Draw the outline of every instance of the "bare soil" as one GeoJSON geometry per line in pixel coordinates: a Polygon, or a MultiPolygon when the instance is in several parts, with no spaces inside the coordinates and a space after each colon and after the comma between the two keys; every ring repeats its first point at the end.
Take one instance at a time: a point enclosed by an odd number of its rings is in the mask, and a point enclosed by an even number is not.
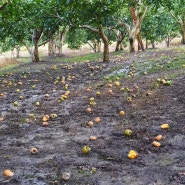
{"type": "Polygon", "coordinates": [[[22,73],[10,73],[0,76],[0,154],[0,185],[129,185],[176,185],[185,184],[185,73],[183,68],[178,71],[159,71],[154,74],[137,74],[131,78],[118,79],[120,86],[116,86],[114,82],[108,82],[104,77],[110,75],[118,67],[122,66],[127,73],[133,69],[132,64],[152,59],[161,60],[161,56],[169,56],[173,58],[185,51],[178,52],[170,48],[170,50],[141,52],[133,55],[126,54],[120,58],[112,57],[111,63],[105,63],[94,61],[68,64],[45,60],[39,63],[20,65],[17,69],[22,69],[22,73]],[[166,78],[173,81],[172,85],[167,86],[160,83],[154,88],[157,78],[166,78]],[[156,147],[151,144],[157,135],[163,136],[160,147],[156,147]],[[13,177],[4,177],[3,172],[6,168],[15,172],[13,177]],[[138,157],[134,159],[129,159],[128,154],[130,150],[138,151],[138,157]],[[63,180],[61,175],[65,172],[69,172],[71,176],[67,182],[63,180]],[[44,115],[50,115],[47,126],[43,126],[42,119],[44,115]],[[123,135],[124,129],[131,129],[133,133],[130,137],[123,135]],[[92,150],[87,154],[82,153],[83,146],[89,146],[92,150]],[[159,127],[164,123],[169,124],[169,129],[164,130],[159,127]],[[31,154],[29,150],[33,147],[37,148],[39,153],[31,154]],[[89,105],[91,96],[95,98],[95,105],[89,105]],[[180,74],[171,79],[167,77],[175,72],[180,74]],[[66,91],[70,91],[70,95],[61,100],[66,91]],[[86,125],[88,121],[94,122],[93,128],[86,125]],[[97,136],[96,141],[90,141],[89,136],[97,136]],[[94,123],[95,117],[100,117],[100,123],[94,123]],[[119,116],[120,109],[125,112],[125,116],[119,116]],[[91,114],[86,111],[87,107],[91,107],[91,114]],[[100,96],[95,95],[97,91],[101,92],[100,96]],[[16,100],[19,106],[12,105],[16,100]],[[45,94],[49,94],[49,98],[45,98],[45,94]],[[39,107],[34,104],[40,102],[39,107]],[[123,86],[126,90],[120,91],[123,86]],[[86,92],[89,87],[91,92],[86,92]],[[22,81],[22,85],[17,83],[22,81]],[[20,100],[20,96],[25,97],[20,100]],[[52,114],[57,114],[52,118],[52,114]]]}

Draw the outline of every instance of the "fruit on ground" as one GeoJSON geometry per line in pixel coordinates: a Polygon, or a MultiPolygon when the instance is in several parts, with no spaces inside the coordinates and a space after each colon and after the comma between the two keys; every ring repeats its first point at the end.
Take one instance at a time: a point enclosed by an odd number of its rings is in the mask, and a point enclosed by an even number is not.
{"type": "Polygon", "coordinates": [[[29,116],[30,118],[34,118],[36,116],[34,114],[30,114],[29,116]]]}
{"type": "Polygon", "coordinates": [[[31,154],[37,154],[38,153],[38,149],[34,147],[29,150],[31,154]]]}
{"type": "Polygon", "coordinates": [[[101,94],[100,90],[99,92],[98,90],[96,93],[97,96],[100,96],[101,94]]]}
{"type": "Polygon", "coordinates": [[[114,83],[116,86],[120,86],[120,83],[121,82],[117,81],[114,83]]]}
{"type": "Polygon", "coordinates": [[[152,144],[156,147],[162,146],[161,145],[159,142],[155,141],[154,140],[152,144]]]}
{"type": "Polygon", "coordinates": [[[138,154],[135,150],[130,150],[128,154],[128,158],[132,159],[137,158],[138,154]]]}
{"type": "Polygon", "coordinates": [[[93,110],[89,107],[85,110],[89,113],[93,112],[91,111],[93,110]]]}
{"type": "Polygon", "coordinates": [[[43,124],[42,122],[43,126],[48,126],[50,124],[47,122],[43,122],[43,124]]]}
{"type": "Polygon", "coordinates": [[[6,170],[5,169],[3,173],[5,177],[10,177],[14,176],[14,174],[11,170],[7,169],[6,170]]]}
{"type": "Polygon", "coordinates": [[[84,146],[82,149],[82,153],[84,154],[88,154],[91,150],[92,149],[88,146],[84,146]]]}
{"type": "Polygon", "coordinates": [[[40,106],[40,102],[36,102],[35,104],[36,106],[40,106]]]}
{"type": "Polygon", "coordinates": [[[125,112],[124,111],[120,111],[119,114],[120,116],[124,116],[125,114],[125,112]]]}
{"type": "Polygon", "coordinates": [[[157,135],[154,139],[158,141],[162,140],[163,138],[163,136],[161,135],[157,135]]]}
{"type": "Polygon", "coordinates": [[[90,141],[94,141],[98,138],[95,136],[90,136],[89,139],[90,141]]]}
{"type": "Polygon", "coordinates": [[[93,126],[93,122],[91,121],[90,120],[87,124],[87,126],[92,127],[93,126]]]}
{"type": "Polygon", "coordinates": [[[13,104],[14,106],[18,106],[19,105],[18,102],[14,102],[13,104]]]}
{"type": "Polygon", "coordinates": [[[87,87],[86,92],[90,92],[91,90],[92,89],[88,88],[87,87]]]}
{"type": "Polygon", "coordinates": [[[46,114],[42,119],[43,122],[47,122],[49,118],[48,114],[47,116],[46,114]]]}
{"type": "Polygon", "coordinates": [[[108,91],[109,94],[113,94],[113,92],[110,88],[108,91]]]}
{"type": "Polygon", "coordinates": [[[67,181],[70,179],[71,175],[69,172],[63,172],[61,176],[62,180],[67,181]]]}
{"type": "Polygon", "coordinates": [[[55,118],[57,118],[57,114],[51,114],[50,117],[54,119],[55,118]]]}
{"type": "Polygon", "coordinates": [[[168,129],[169,128],[169,124],[165,123],[166,124],[162,124],[160,127],[163,129],[168,129]]]}
{"type": "Polygon", "coordinates": [[[94,97],[91,97],[90,100],[92,102],[95,100],[94,97]]]}
{"type": "Polygon", "coordinates": [[[97,117],[93,120],[97,123],[99,123],[101,121],[100,117],[97,117]]]}
{"type": "Polygon", "coordinates": [[[20,101],[21,100],[24,99],[24,96],[19,96],[20,101]]]}
{"type": "Polygon", "coordinates": [[[128,129],[127,128],[124,132],[124,135],[129,136],[131,136],[132,132],[132,130],[128,129]]]}
{"type": "Polygon", "coordinates": [[[49,94],[45,94],[45,98],[49,98],[50,95],[49,94]]]}

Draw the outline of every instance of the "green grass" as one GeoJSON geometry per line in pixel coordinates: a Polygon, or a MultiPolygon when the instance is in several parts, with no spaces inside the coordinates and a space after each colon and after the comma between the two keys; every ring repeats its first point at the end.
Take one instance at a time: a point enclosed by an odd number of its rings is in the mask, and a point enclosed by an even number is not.
{"type": "Polygon", "coordinates": [[[159,71],[164,71],[177,70],[183,68],[185,68],[185,57],[184,59],[182,58],[178,59],[176,59],[172,61],[170,61],[164,64],[160,64],[160,63],[157,65],[153,65],[152,68],[151,68],[146,72],[151,73],[155,73],[159,71]]]}
{"type": "Polygon", "coordinates": [[[102,60],[102,55],[104,54],[100,53],[89,53],[91,54],[87,54],[73,57],[67,58],[61,58],[57,57],[55,60],[55,61],[60,62],[64,62],[68,63],[75,62],[86,62],[93,61],[102,60]]]}
{"type": "Polygon", "coordinates": [[[0,68],[0,76],[6,73],[13,72],[15,71],[13,69],[21,64],[12,64],[10,65],[9,65],[5,67],[4,66],[1,70],[0,68]]]}
{"type": "Polygon", "coordinates": [[[104,78],[111,81],[115,81],[116,80],[125,78],[126,75],[123,73],[118,73],[120,74],[116,73],[113,75],[112,75],[105,77],[104,78]]]}
{"type": "Polygon", "coordinates": [[[148,74],[151,74],[156,73],[160,71],[163,72],[173,70],[171,71],[180,69],[185,68],[185,54],[183,54],[177,57],[172,58],[168,56],[163,56],[154,60],[148,60],[136,63],[135,62],[136,71],[141,74],[145,71],[147,71],[148,74]]]}

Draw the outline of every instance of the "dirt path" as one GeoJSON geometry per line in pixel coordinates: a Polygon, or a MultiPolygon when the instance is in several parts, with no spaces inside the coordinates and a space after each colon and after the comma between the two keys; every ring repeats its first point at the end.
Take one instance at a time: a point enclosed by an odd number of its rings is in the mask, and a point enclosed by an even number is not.
{"type": "Polygon", "coordinates": [[[50,63],[46,62],[22,65],[22,73],[14,74],[10,73],[0,77],[0,113],[0,185],[7,185],[75,185],[127,185],[176,185],[185,184],[185,89],[185,74],[181,68],[177,71],[180,75],[168,80],[173,80],[172,85],[167,86],[160,83],[155,87],[157,78],[163,78],[171,72],[162,72],[146,75],[141,75],[141,70],[136,68],[136,75],[132,78],[117,79],[112,82],[105,79],[120,68],[129,73],[133,68],[133,61],[142,63],[152,59],[164,62],[161,57],[167,55],[174,57],[180,55],[176,51],[156,52],[151,51],[134,55],[126,55],[120,58],[113,58],[109,64],[104,64],[100,62],[96,62],[65,64],[54,62],[50,63]],[[157,135],[163,135],[160,147],[154,147],[152,143],[157,135]],[[128,159],[128,153],[131,149],[138,151],[138,157],[134,159],[128,159]],[[5,178],[2,173],[6,169],[11,169],[14,173],[13,177],[5,178]],[[63,172],[69,172],[71,176],[69,182],[61,179],[63,172]],[[82,146],[89,146],[92,151],[88,154],[82,154],[82,146]],[[44,115],[49,115],[48,126],[43,126],[42,119],[44,115]],[[130,137],[123,135],[124,129],[131,129],[133,133],[130,137]],[[168,123],[170,127],[166,130],[159,128],[162,123],[168,123]],[[29,149],[35,146],[39,151],[35,154],[30,154],[29,149]],[[88,121],[94,121],[93,127],[87,127],[88,121]],[[90,141],[89,136],[97,136],[96,141],[90,141]],[[119,116],[119,110],[124,110],[125,116],[119,116]],[[89,106],[92,96],[96,104],[89,106]],[[100,123],[94,122],[95,117],[100,117],[100,123]],[[87,107],[91,107],[92,111],[90,113],[86,111],[87,107]],[[13,102],[18,102],[19,106],[14,106],[13,102]],[[119,81],[120,85],[115,85],[115,81],[119,81]],[[45,94],[49,94],[49,98],[45,98],[45,94]],[[97,91],[102,94],[96,96],[97,91]],[[67,90],[71,93],[66,95],[67,90]],[[37,101],[40,105],[36,106],[37,101]],[[86,92],[88,87],[90,91],[86,92]]]}

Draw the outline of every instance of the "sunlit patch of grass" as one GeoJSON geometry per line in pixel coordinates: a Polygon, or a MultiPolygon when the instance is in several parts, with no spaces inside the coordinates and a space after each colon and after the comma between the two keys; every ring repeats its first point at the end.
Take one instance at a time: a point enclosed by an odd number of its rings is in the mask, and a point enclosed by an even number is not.
{"type": "Polygon", "coordinates": [[[20,65],[18,64],[11,64],[1,69],[0,70],[0,75],[2,75],[11,71],[12,72],[14,73],[15,71],[13,69],[18,66],[20,65]]]}
{"type": "Polygon", "coordinates": [[[175,70],[183,68],[184,65],[185,67],[185,57],[184,59],[178,58],[180,59],[175,59],[172,61],[170,61],[164,64],[153,65],[149,70],[146,71],[149,73],[155,73],[159,71],[166,71],[175,70]]]}
{"type": "Polygon", "coordinates": [[[67,58],[61,58],[57,57],[55,60],[55,61],[62,62],[70,63],[73,62],[86,62],[93,61],[102,60],[102,53],[92,53],[84,55],[83,55],[67,58]]]}
{"type": "Polygon", "coordinates": [[[116,80],[125,78],[126,75],[123,73],[115,73],[115,74],[109,76],[103,77],[107,80],[114,81],[116,80]]]}

